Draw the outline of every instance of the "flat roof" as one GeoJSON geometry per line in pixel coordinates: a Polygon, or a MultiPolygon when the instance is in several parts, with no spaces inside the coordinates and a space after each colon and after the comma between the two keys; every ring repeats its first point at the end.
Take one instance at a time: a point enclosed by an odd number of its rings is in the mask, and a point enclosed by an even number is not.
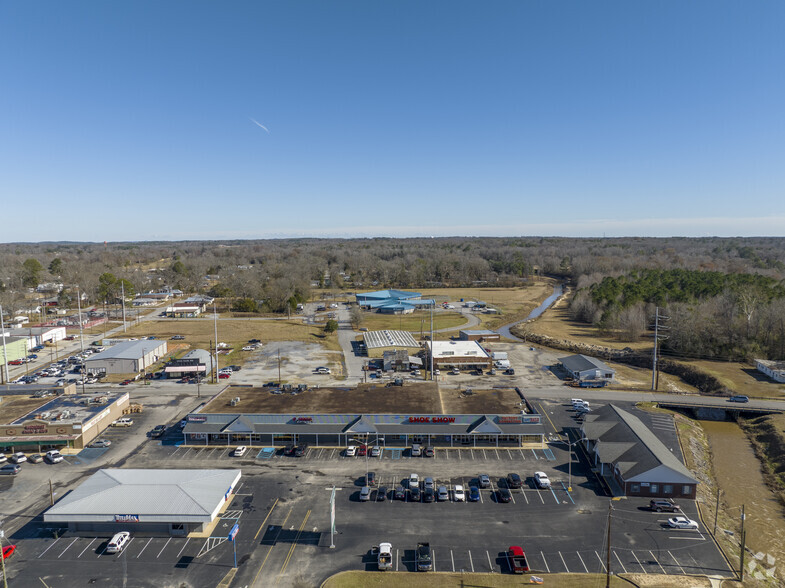
{"type": "Polygon", "coordinates": [[[478,357],[486,359],[490,357],[480,343],[476,341],[457,341],[452,340],[448,341],[440,341],[426,342],[426,346],[433,349],[433,357],[438,358],[471,357],[478,357]]]}
{"type": "Polygon", "coordinates": [[[225,500],[225,495],[234,487],[241,477],[241,470],[211,469],[193,470],[160,469],[101,469],[44,513],[44,521],[50,522],[88,521],[99,522],[124,522],[116,517],[138,517],[129,521],[136,522],[209,522],[214,519],[225,500]]]}
{"type": "Polygon", "coordinates": [[[166,341],[157,340],[149,340],[127,341],[118,343],[99,353],[85,360],[86,363],[108,359],[130,359],[134,360],[142,358],[145,355],[156,350],[160,347],[166,345],[166,341]]]}
{"type": "Polygon", "coordinates": [[[520,412],[521,397],[513,388],[493,389],[475,389],[469,396],[462,390],[442,388],[431,382],[407,383],[403,386],[389,386],[377,384],[361,384],[355,388],[312,388],[294,395],[288,392],[277,394],[270,393],[273,388],[230,385],[207,403],[198,413],[233,414],[310,414],[316,412],[323,414],[379,414],[400,413],[423,414],[476,414],[489,413],[509,414],[520,412]],[[238,396],[241,401],[232,407],[231,401],[238,396]]]}
{"type": "Polygon", "coordinates": [[[41,398],[35,398],[30,394],[21,394],[17,395],[3,395],[0,404],[0,424],[11,424],[21,417],[37,409],[47,403],[49,399],[41,398]]]}
{"type": "Polygon", "coordinates": [[[419,344],[409,332],[396,330],[382,330],[366,332],[362,335],[367,349],[390,347],[419,348],[419,344]]]}
{"type": "Polygon", "coordinates": [[[119,393],[103,392],[88,395],[62,394],[54,397],[34,398],[28,394],[28,401],[21,400],[8,406],[8,396],[3,396],[3,401],[0,405],[0,423],[18,425],[34,418],[49,422],[57,421],[65,423],[84,422],[89,420],[123,397],[130,397],[127,392],[119,393]],[[101,397],[105,401],[86,403],[90,399],[95,401],[101,397]],[[9,410],[10,419],[6,419],[5,410],[9,410]],[[20,412],[23,407],[28,409],[24,412],[20,412]]]}
{"type": "Polygon", "coordinates": [[[463,329],[458,332],[469,335],[482,336],[499,336],[499,333],[491,330],[482,329],[476,330],[467,329],[463,329]]]}

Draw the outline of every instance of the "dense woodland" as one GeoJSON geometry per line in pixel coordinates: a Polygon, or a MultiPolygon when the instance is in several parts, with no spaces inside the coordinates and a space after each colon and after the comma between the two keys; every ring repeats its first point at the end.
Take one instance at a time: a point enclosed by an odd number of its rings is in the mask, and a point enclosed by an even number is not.
{"type": "Polygon", "coordinates": [[[527,237],[505,238],[452,238],[295,239],[211,242],[75,243],[0,244],[0,305],[19,310],[29,303],[30,289],[47,282],[60,282],[67,286],[59,295],[64,306],[72,303],[76,284],[96,304],[116,299],[122,285],[127,295],[165,287],[258,301],[258,311],[283,312],[323,288],[424,288],[438,286],[512,286],[524,284],[536,274],[566,279],[577,287],[571,307],[573,316],[630,341],[649,336],[655,305],[663,308],[669,330],[663,351],[687,356],[735,358],[759,355],[785,359],[785,238],[649,238],[583,239],[527,237]]]}

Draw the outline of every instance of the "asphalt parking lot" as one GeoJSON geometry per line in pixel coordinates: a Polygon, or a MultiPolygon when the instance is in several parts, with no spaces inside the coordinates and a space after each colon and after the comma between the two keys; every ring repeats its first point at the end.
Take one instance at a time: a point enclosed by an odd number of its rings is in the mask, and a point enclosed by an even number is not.
{"type": "MultiPolygon", "coordinates": [[[[614,573],[707,574],[732,575],[701,522],[698,530],[669,529],[666,514],[650,512],[644,499],[610,501],[579,452],[572,463],[572,492],[568,492],[567,448],[562,444],[550,443],[547,449],[493,448],[458,449],[438,448],[434,458],[411,457],[408,451],[385,450],[379,458],[345,457],[342,448],[311,447],[301,459],[253,448],[241,459],[229,456],[233,447],[182,447],[178,429],[171,426],[163,440],[147,440],[128,458],[125,467],[242,468],[243,478],[232,501],[211,538],[134,537],[122,555],[103,554],[108,537],[63,535],[56,539],[50,530],[33,521],[11,537],[19,547],[8,567],[12,585],[33,585],[78,586],[91,582],[103,586],[215,586],[233,566],[235,544],[239,568],[231,587],[317,585],[326,577],[341,570],[376,569],[370,549],[384,540],[393,543],[394,570],[413,570],[414,549],[418,541],[430,541],[437,571],[509,572],[504,552],[511,544],[524,547],[532,570],[543,572],[605,572],[608,503],[613,505],[611,520],[611,568],[614,573]],[[359,502],[358,495],[367,470],[376,472],[378,483],[391,491],[413,472],[434,478],[436,486],[461,484],[467,489],[480,472],[490,475],[493,487],[481,491],[481,501],[428,503],[394,500],[359,502]],[[513,489],[511,503],[498,503],[494,492],[509,472],[519,473],[524,482],[522,489],[513,489]],[[336,532],[331,550],[329,496],[336,487],[336,532]],[[541,469],[553,482],[550,490],[536,490],[531,476],[541,469]],[[222,540],[236,522],[239,526],[236,544],[222,540]]],[[[539,404],[557,432],[578,425],[574,416],[561,401],[540,400],[539,404]]],[[[664,442],[676,433],[659,415],[652,415],[649,425],[661,428],[664,442]]],[[[698,520],[695,503],[681,502],[685,516],[698,520]]]]}

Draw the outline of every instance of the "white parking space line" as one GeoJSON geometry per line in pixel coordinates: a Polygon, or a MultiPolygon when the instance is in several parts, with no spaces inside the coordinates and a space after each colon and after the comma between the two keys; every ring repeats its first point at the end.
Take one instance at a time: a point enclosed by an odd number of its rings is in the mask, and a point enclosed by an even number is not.
{"type": "Polygon", "coordinates": [[[519,449],[520,454],[521,458],[525,460],[526,458],[523,449],[519,449]]]}
{"type": "Polygon", "coordinates": [[[105,544],[103,549],[98,553],[97,558],[100,558],[105,552],[108,546],[109,541],[107,540],[105,544]]]}
{"type": "Polygon", "coordinates": [[[78,539],[78,537],[75,537],[71,543],[62,551],[58,557],[59,559],[78,539]]]}
{"type": "Polygon", "coordinates": [[[488,459],[486,450],[485,449],[481,450],[483,451],[483,455],[485,460],[487,460],[488,459]]]}
{"type": "Polygon", "coordinates": [[[455,566],[454,561],[453,552],[454,551],[450,550],[450,554],[452,567],[452,571],[455,572],[455,566]]]}
{"type": "Polygon", "coordinates": [[[158,558],[159,558],[162,553],[171,540],[172,538],[170,537],[166,542],[162,548],[159,552],[159,554],[155,557],[158,558]]]}
{"type": "Polygon", "coordinates": [[[488,551],[486,549],[486,554],[489,565],[489,570],[490,572],[494,572],[494,567],[491,561],[491,559],[488,551]]]}
{"type": "Polygon", "coordinates": [[[190,538],[187,538],[186,542],[178,553],[176,557],[179,558],[182,553],[185,549],[187,545],[190,540],[190,538]]]}
{"type": "Polygon", "coordinates": [[[607,572],[607,569],[605,564],[603,560],[597,551],[595,551],[595,554],[600,562],[602,567],[603,572],[607,572]]]}
{"type": "Polygon", "coordinates": [[[498,451],[498,449],[494,449],[494,451],[496,455],[497,460],[501,459],[500,458],[498,451]]]}
{"type": "Polygon", "coordinates": [[[510,491],[510,496],[513,504],[516,504],[514,497],[514,495],[512,491],[510,491]]]}
{"type": "Polygon", "coordinates": [[[40,554],[39,554],[38,558],[40,558],[60,540],[60,537],[59,537],[51,544],[40,554]]]}
{"type": "Polygon", "coordinates": [[[567,573],[571,572],[570,571],[565,561],[561,552],[559,551],[558,553],[564,566],[567,573]]]}
{"type": "Polygon", "coordinates": [[[644,567],[641,563],[634,551],[631,551],[632,554],[638,564],[642,569],[644,573],[648,573],[644,567]]]}
{"type": "Polygon", "coordinates": [[[152,536],[144,546],[140,552],[137,556],[137,560],[140,557],[152,540],[152,536]]]}
{"type": "MultiPolygon", "coordinates": [[[[618,555],[618,554],[614,549],[614,552],[613,552],[619,564],[622,568],[622,569],[625,574],[628,573],[626,569],[618,555]]],[[[606,572],[607,574],[607,569],[606,572]]]]}
{"type": "Polygon", "coordinates": [[[674,561],[681,571],[681,572],[684,576],[686,573],[684,569],[679,562],[671,552],[669,549],[667,552],[668,554],[674,561]]]}
{"type": "Polygon", "coordinates": [[[475,572],[471,551],[469,549],[468,554],[469,556],[471,569],[472,573],[476,573],[475,572]]]}
{"type": "Polygon", "coordinates": [[[526,496],[526,492],[522,489],[521,488],[521,493],[523,496],[527,505],[529,504],[528,497],[526,496]]]}
{"type": "Polygon", "coordinates": [[[539,458],[536,453],[534,449],[531,450],[531,451],[535,459],[535,460],[539,460],[539,458]]]}
{"type": "Polygon", "coordinates": [[[657,556],[656,558],[651,550],[649,552],[651,555],[653,560],[655,561],[662,571],[663,574],[667,574],[667,573],[663,567],[659,562],[657,558],[657,556]]]}
{"type": "Polygon", "coordinates": [[[330,459],[333,459],[337,450],[335,449],[333,449],[330,455],[330,459]]]}
{"type": "Polygon", "coordinates": [[[510,461],[511,460],[513,459],[512,454],[508,448],[507,451],[510,461]]]}
{"type": "Polygon", "coordinates": [[[96,538],[93,538],[87,546],[81,551],[77,557],[78,558],[80,558],[84,553],[96,540],[96,538]]]}
{"type": "Polygon", "coordinates": [[[559,504],[560,502],[553,489],[553,487],[549,487],[549,489],[551,492],[553,496],[556,503],[559,504]]]}
{"type": "Polygon", "coordinates": [[[589,573],[589,571],[585,563],[580,554],[580,552],[576,552],[585,570],[585,573],[589,573]]]}
{"type": "Polygon", "coordinates": [[[436,553],[434,549],[432,552],[432,563],[433,571],[435,572],[437,571],[436,566],[436,553]]]}
{"type": "Polygon", "coordinates": [[[544,504],[544,500],[542,496],[542,492],[538,490],[536,493],[541,500],[541,503],[544,504]]]}
{"type": "Polygon", "coordinates": [[[459,460],[462,460],[462,450],[458,449],[460,450],[456,450],[458,451],[458,454],[459,460]]]}
{"type": "Polygon", "coordinates": [[[550,573],[550,569],[546,560],[543,552],[541,550],[541,556],[545,565],[546,569],[547,572],[550,573]]]}
{"type": "Polygon", "coordinates": [[[400,550],[396,549],[396,565],[395,570],[396,572],[399,571],[399,562],[400,560],[399,555],[399,551],[400,550]]]}

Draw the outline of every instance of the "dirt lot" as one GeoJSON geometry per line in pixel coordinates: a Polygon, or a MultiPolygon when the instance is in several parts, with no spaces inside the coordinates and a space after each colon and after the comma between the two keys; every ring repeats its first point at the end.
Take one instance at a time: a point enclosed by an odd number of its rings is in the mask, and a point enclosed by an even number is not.
{"type": "Polygon", "coordinates": [[[402,411],[427,414],[441,411],[437,385],[428,383],[396,387],[378,386],[370,384],[362,384],[355,388],[313,388],[296,395],[287,394],[273,395],[267,388],[230,387],[208,404],[202,412],[220,413],[238,410],[229,406],[230,399],[240,396],[240,406],[243,412],[254,413],[309,413],[315,411],[322,413],[396,413],[402,411]]]}

